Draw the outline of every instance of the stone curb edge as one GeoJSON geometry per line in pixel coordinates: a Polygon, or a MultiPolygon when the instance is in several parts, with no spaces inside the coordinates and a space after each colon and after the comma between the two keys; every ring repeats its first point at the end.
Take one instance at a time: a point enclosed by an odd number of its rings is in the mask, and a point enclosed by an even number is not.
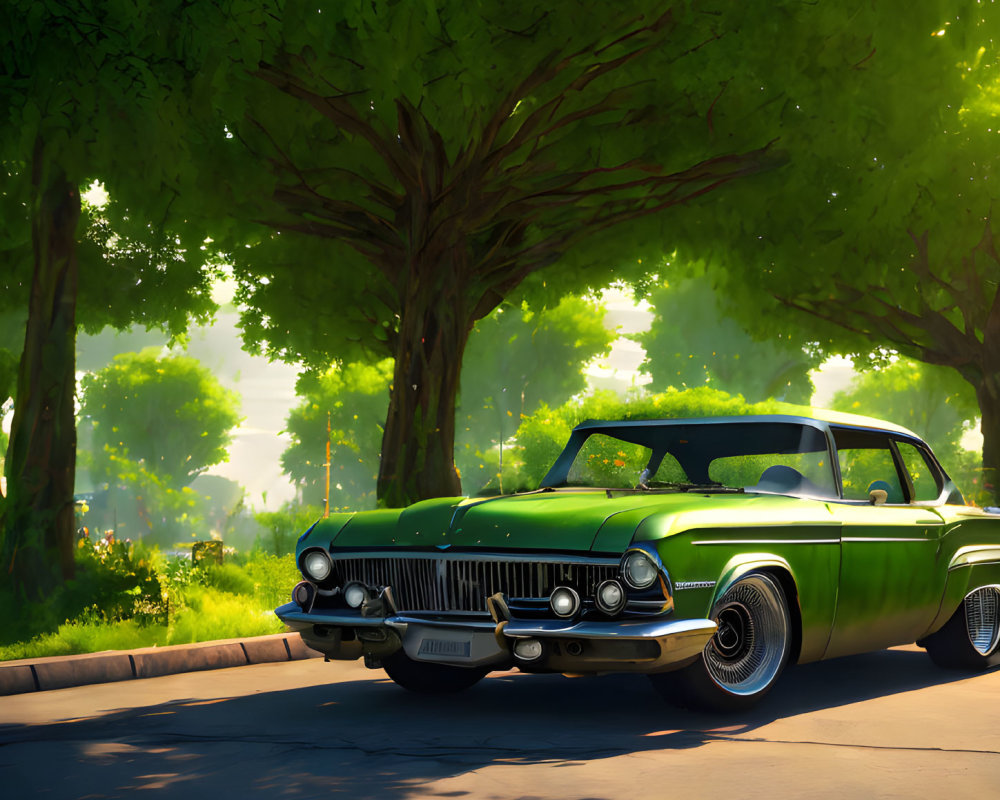
{"type": "Polygon", "coordinates": [[[151,677],[194,671],[321,657],[320,653],[306,647],[298,633],[280,633],[266,636],[137,649],[129,651],[105,651],[96,653],[0,662],[0,696],[151,677]]]}

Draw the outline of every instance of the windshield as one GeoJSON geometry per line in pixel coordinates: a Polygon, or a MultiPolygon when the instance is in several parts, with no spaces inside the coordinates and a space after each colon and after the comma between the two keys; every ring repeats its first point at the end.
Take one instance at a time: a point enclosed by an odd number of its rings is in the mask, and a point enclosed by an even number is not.
{"type": "Polygon", "coordinates": [[[591,487],[615,489],[660,490],[710,489],[756,491],[816,497],[837,497],[826,434],[812,426],[789,422],[731,422],[709,421],[678,423],[666,422],[631,425],[610,423],[576,430],[562,455],[542,484],[546,486],[591,487]]]}

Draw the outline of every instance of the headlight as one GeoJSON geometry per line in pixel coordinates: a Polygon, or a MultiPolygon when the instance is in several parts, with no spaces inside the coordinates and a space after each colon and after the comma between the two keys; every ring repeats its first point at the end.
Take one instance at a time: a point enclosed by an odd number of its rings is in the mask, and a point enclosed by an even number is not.
{"type": "Polygon", "coordinates": [[[312,550],[305,555],[302,562],[302,570],[306,576],[316,582],[320,582],[324,580],[331,574],[333,566],[331,558],[325,551],[319,550],[312,550]]]}
{"type": "Polygon", "coordinates": [[[627,584],[634,589],[645,589],[652,585],[656,580],[658,573],[657,567],[646,554],[638,550],[633,550],[625,557],[622,567],[623,576],[627,584]]]}
{"type": "Polygon", "coordinates": [[[595,601],[599,609],[605,613],[611,615],[617,614],[624,607],[626,599],[624,590],[620,583],[616,580],[607,580],[600,584],[597,590],[595,601]]]}
{"type": "Polygon", "coordinates": [[[357,582],[352,582],[345,587],[343,592],[345,601],[347,605],[353,608],[360,608],[370,594],[365,586],[357,582]]]}
{"type": "Polygon", "coordinates": [[[579,610],[580,604],[580,598],[576,591],[569,587],[561,586],[554,589],[550,597],[550,607],[555,614],[560,617],[568,617],[572,616],[579,610]]]}

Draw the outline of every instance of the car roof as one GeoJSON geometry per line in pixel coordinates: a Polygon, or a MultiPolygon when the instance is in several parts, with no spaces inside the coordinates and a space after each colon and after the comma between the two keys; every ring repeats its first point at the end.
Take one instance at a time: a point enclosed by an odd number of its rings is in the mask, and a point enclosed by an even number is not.
{"type": "Polygon", "coordinates": [[[689,424],[734,423],[771,423],[778,422],[804,424],[824,429],[829,425],[863,428],[877,431],[904,435],[913,439],[922,440],[917,434],[899,425],[869,417],[824,409],[812,408],[804,408],[805,414],[781,414],[651,419],[625,420],[597,420],[589,419],[577,425],[574,430],[585,430],[593,428],[616,426],[637,426],[689,424]]]}

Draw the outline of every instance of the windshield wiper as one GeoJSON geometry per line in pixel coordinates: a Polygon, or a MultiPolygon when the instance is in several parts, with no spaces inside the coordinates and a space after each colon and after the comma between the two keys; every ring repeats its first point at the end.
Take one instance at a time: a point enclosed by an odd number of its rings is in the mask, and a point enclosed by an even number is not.
{"type": "Polygon", "coordinates": [[[695,491],[705,491],[739,493],[745,492],[743,487],[731,487],[718,483],[667,482],[654,481],[647,483],[642,481],[638,487],[645,490],[668,489],[672,489],[684,492],[695,491]]]}

